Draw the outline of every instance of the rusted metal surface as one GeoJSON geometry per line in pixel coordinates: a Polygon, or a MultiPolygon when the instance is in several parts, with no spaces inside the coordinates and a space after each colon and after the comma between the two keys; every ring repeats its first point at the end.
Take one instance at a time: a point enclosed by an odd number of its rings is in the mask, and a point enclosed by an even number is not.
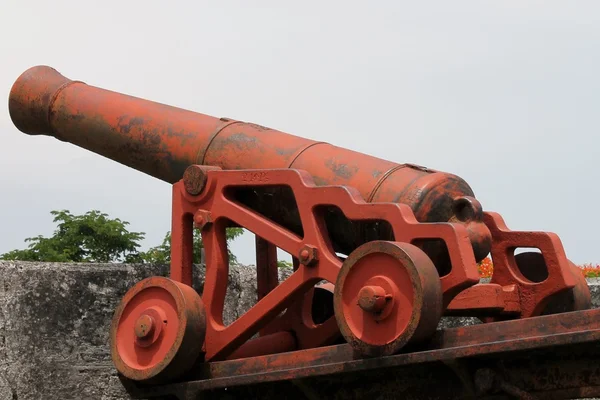
{"type": "Polygon", "coordinates": [[[252,339],[245,343],[232,353],[228,358],[233,359],[240,359],[258,356],[288,352],[297,350],[296,340],[293,334],[287,331],[281,331],[274,333],[265,335],[252,339]]]}
{"type": "Polygon", "coordinates": [[[571,265],[565,254],[561,241],[556,234],[548,232],[518,232],[510,231],[499,214],[489,212],[484,215],[486,223],[492,233],[493,241],[491,253],[494,265],[494,272],[491,282],[499,284],[503,286],[516,284],[521,295],[520,314],[524,317],[535,315],[540,315],[551,297],[567,289],[576,287],[577,281],[571,270],[571,265]],[[541,251],[547,276],[545,279],[536,279],[532,276],[528,277],[522,272],[528,269],[526,265],[519,266],[514,255],[514,250],[518,248],[535,248],[541,251]]]}
{"type": "Polygon", "coordinates": [[[277,263],[278,259],[277,254],[277,248],[273,244],[268,242],[257,235],[255,239],[256,255],[257,279],[257,301],[264,297],[279,284],[278,271],[278,267],[277,263]]]}
{"type": "MultiPolygon", "coordinates": [[[[293,329],[300,349],[325,345],[338,338],[340,315],[330,318],[321,324],[315,324],[304,305],[315,285],[322,280],[334,283],[336,287],[345,274],[340,275],[340,269],[346,271],[356,258],[367,256],[367,252],[361,246],[344,261],[333,251],[330,240],[323,229],[325,216],[318,210],[325,205],[333,205],[343,210],[349,219],[366,220],[378,219],[389,223],[397,241],[405,244],[389,242],[392,247],[403,250],[388,254],[399,258],[388,267],[366,264],[373,275],[389,275],[388,281],[400,286],[396,290],[396,309],[408,312],[407,317],[413,320],[407,329],[408,337],[437,326],[444,302],[449,302],[454,294],[478,282],[477,267],[465,227],[459,224],[441,223],[418,223],[408,206],[395,203],[367,203],[353,189],[339,186],[317,186],[310,175],[303,171],[287,169],[261,171],[262,181],[252,183],[253,188],[269,185],[289,186],[299,206],[304,235],[300,237],[241,204],[235,201],[236,189],[247,190],[246,176],[253,175],[256,171],[207,171],[208,177],[204,191],[197,196],[190,196],[181,181],[174,186],[172,241],[179,243],[190,243],[192,229],[186,220],[205,221],[210,213],[210,224],[200,224],[205,248],[207,269],[204,286],[203,300],[207,308],[207,328],[205,346],[205,360],[210,361],[224,359],[259,331],[271,332],[293,329]],[[229,326],[223,326],[222,315],[229,265],[225,243],[224,229],[232,224],[245,227],[263,239],[302,260],[294,273],[263,296],[256,305],[229,326]],[[422,251],[409,243],[422,239],[443,239],[455,267],[446,275],[440,278],[433,264],[422,251]],[[403,302],[413,284],[418,291],[407,304],[403,302]],[[415,281],[398,282],[409,276],[415,281]],[[419,266],[401,264],[416,261],[419,266]],[[287,308],[290,314],[280,316],[287,308]],[[406,268],[412,271],[406,276],[406,268]]],[[[191,247],[184,245],[172,245],[171,277],[178,277],[184,282],[192,282],[191,269],[191,247]]],[[[388,334],[401,335],[404,329],[394,324],[380,324],[369,329],[391,330],[388,334]]],[[[379,246],[382,250],[388,246],[385,241],[375,241],[363,246],[379,246]]],[[[398,350],[406,341],[403,335],[394,349],[398,350]]],[[[358,295],[350,288],[350,296],[358,295]]]]}
{"type": "Polygon", "coordinates": [[[559,238],[554,233],[510,231],[498,213],[484,211],[469,185],[458,176],[411,164],[400,164],[254,124],[210,116],[105,90],[67,79],[50,67],[35,67],[22,74],[13,85],[9,99],[9,111],[14,124],[24,133],[56,137],[173,184],[173,207],[170,279],[155,277],[140,282],[130,290],[117,308],[111,329],[111,347],[114,364],[126,381],[153,385],[152,394],[171,393],[186,398],[201,390],[207,395],[224,387],[290,381],[306,396],[312,384],[323,397],[337,379],[337,398],[351,397],[353,386],[366,398],[401,392],[409,399],[409,388],[419,388],[419,398],[456,398],[506,395],[527,398],[598,392],[598,369],[588,359],[598,348],[598,310],[589,311],[591,300],[588,285],[567,257],[559,238]],[[225,231],[229,227],[242,227],[256,234],[258,303],[227,327],[222,321],[229,265],[225,231]],[[207,268],[202,296],[192,290],[193,229],[200,229],[204,243],[207,268]],[[440,332],[434,331],[442,315],[477,316],[483,325],[440,332]],[[374,387],[356,386],[356,376],[397,381],[390,372],[414,377],[390,389],[381,381],[374,387]],[[280,283],[277,272],[277,247],[293,256],[293,274],[280,283]],[[476,264],[490,253],[495,269],[490,283],[480,283],[476,264]],[[435,385],[419,385],[420,378],[449,376],[456,394],[435,385]],[[525,361],[539,356],[551,370],[546,376],[525,361]],[[567,372],[554,355],[577,355],[567,372]],[[517,365],[507,371],[495,356],[517,365]],[[541,252],[514,253],[518,248],[534,248],[541,252]],[[594,350],[580,353],[577,346],[584,343],[594,350]],[[559,374],[560,379],[547,379],[548,374],[559,374]]]}
{"type": "Polygon", "coordinates": [[[408,243],[386,242],[375,241],[363,245],[355,250],[345,261],[337,278],[334,296],[335,315],[342,334],[348,343],[360,354],[371,357],[395,354],[412,341],[418,341],[429,337],[435,332],[443,312],[442,289],[437,271],[431,260],[418,248],[408,243]]]}
{"type": "Polygon", "coordinates": [[[213,169],[220,169],[216,167],[213,168],[205,166],[192,165],[185,170],[182,178],[185,186],[186,191],[191,195],[197,195],[204,189],[206,182],[207,178],[206,171],[213,169]]]}
{"type": "MultiPolygon", "coordinates": [[[[576,265],[569,261],[570,271],[575,280],[576,284],[572,289],[564,290],[549,296],[549,299],[544,304],[542,314],[547,314],[580,310],[591,308],[591,294],[587,282],[580,269],[576,265]]],[[[536,283],[546,281],[545,285],[550,285],[549,281],[556,279],[553,274],[549,274],[544,258],[542,253],[532,252],[527,252],[515,255],[515,262],[519,270],[525,278],[536,283]]]]}
{"type": "Polygon", "coordinates": [[[508,228],[499,214],[487,211],[484,215],[485,222],[492,233],[493,238],[491,256],[494,267],[491,283],[477,285],[465,290],[453,299],[445,315],[477,316],[486,322],[511,318],[522,318],[559,312],[583,310],[591,308],[591,297],[587,283],[575,265],[567,259],[562,243],[556,234],[548,232],[534,232],[512,231],[508,228]],[[517,248],[535,248],[541,252],[527,252],[514,255],[517,248]]]}
{"type": "MultiPolygon", "coordinates": [[[[183,399],[191,398],[201,391],[203,398],[217,398],[225,394],[267,399],[268,387],[277,387],[276,382],[303,382],[304,386],[313,387],[321,398],[367,398],[382,399],[400,395],[404,398],[415,399],[515,398],[515,394],[542,399],[564,399],[600,396],[600,365],[596,362],[600,356],[600,309],[590,310],[449,329],[438,331],[429,342],[408,348],[401,354],[380,358],[360,358],[347,344],[248,359],[208,363],[199,367],[186,383],[161,386],[145,390],[143,386],[131,385],[131,393],[140,398],[174,394],[183,399]]],[[[290,398],[306,398],[304,392],[296,386],[288,385],[290,398]]]]}
{"type": "Polygon", "coordinates": [[[114,365],[121,374],[132,380],[155,383],[168,382],[180,376],[191,368],[200,354],[206,330],[206,318],[204,305],[199,295],[190,286],[162,277],[150,277],[139,282],[128,291],[115,312],[111,326],[111,353],[114,365]]]}
{"type": "MultiPolygon", "coordinates": [[[[468,227],[467,232],[477,260],[483,259],[489,252],[491,244],[490,233],[482,220],[481,208],[468,184],[458,176],[411,164],[400,164],[321,142],[300,137],[255,124],[210,116],[106,90],[68,79],[50,67],[38,66],[27,70],[14,82],[9,99],[9,112],[16,127],[23,132],[34,135],[50,135],[101,155],[170,183],[180,181],[189,165],[209,165],[227,169],[256,169],[293,168],[307,171],[317,185],[344,185],[354,187],[367,202],[395,202],[408,205],[420,222],[439,222],[458,221],[468,227]]],[[[366,222],[350,222],[342,210],[332,209],[327,211],[326,224],[335,250],[346,255],[361,244],[374,239],[392,240],[389,225],[366,222]]],[[[273,188],[263,188],[259,191],[244,194],[245,202],[279,224],[301,236],[302,225],[295,207],[273,188]],[[274,193],[281,200],[274,204],[270,200],[274,193]]],[[[421,244],[441,273],[449,272],[450,264],[446,252],[435,241],[421,244]]],[[[263,172],[257,171],[245,178],[248,183],[260,180],[263,172]]]]}
{"type": "MultiPolygon", "coordinates": [[[[202,298],[206,314],[198,366],[186,369],[191,373],[226,360],[242,360],[252,366],[266,354],[282,355],[278,362],[288,362],[285,374],[297,373],[299,366],[309,365],[313,350],[347,342],[346,347],[336,347],[336,351],[346,352],[352,348],[352,360],[342,360],[343,368],[360,357],[380,359],[436,342],[435,330],[442,315],[476,315],[488,323],[503,318],[522,318],[522,325],[492,325],[506,330],[501,334],[527,337],[530,326],[526,318],[541,314],[549,298],[577,288],[571,265],[564,255],[561,245],[552,234],[510,231],[496,213],[484,213],[483,217],[494,238],[492,257],[500,260],[499,278],[488,284],[479,283],[477,266],[465,225],[457,222],[423,223],[417,221],[411,208],[402,203],[367,203],[357,191],[350,187],[317,185],[306,171],[290,169],[254,170],[227,170],[195,165],[187,169],[195,171],[173,185],[173,215],[171,257],[171,279],[187,287],[194,281],[191,265],[193,228],[200,229],[204,243],[207,267],[202,298]],[[225,327],[222,316],[226,292],[229,263],[225,232],[229,226],[240,226],[256,233],[258,302],[237,320],[225,327]],[[342,209],[349,220],[379,220],[388,224],[395,241],[374,240],[358,247],[345,258],[336,254],[325,226],[325,207],[342,209]],[[238,200],[237,191],[257,190],[269,186],[286,186],[297,204],[303,235],[299,236],[238,200]],[[525,279],[526,268],[539,269],[541,264],[534,264],[531,256],[517,258],[526,264],[518,266],[507,250],[530,246],[534,239],[541,250],[540,257],[551,262],[546,280],[535,282],[525,279]],[[447,249],[452,269],[441,277],[432,259],[415,244],[424,239],[439,239],[447,249]],[[276,247],[294,255],[294,273],[280,283],[277,275],[276,247]],[[316,292],[329,293],[333,309],[327,313],[327,302],[318,303],[316,292]],[[248,183],[248,176],[261,176],[258,181],[248,183]],[[292,351],[295,359],[282,357],[292,351]],[[203,187],[199,193],[188,188],[203,187]]],[[[462,351],[489,336],[491,331],[476,327],[463,331],[450,331],[443,336],[444,343],[433,348],[441,348],[455,341],[462,351]],[[468,343],[459,343],[466,338],[453,338],[452,333],[476,336],[468,343]]],[[[141,319],[131,330],[139,342],[156,330],[141,319]]],[[[418,351],[410,354],[417,359],[424,355],[418,351]]],[[[578,308],[586,306],[585,301],[574,302],[578,308]]],[[[510,344],[504,341],[505,350],[510,350],[510,344]]],[[[236,364],[239,371],[247,364],[236,364]]],[[[471,351],[477,352],[480,347],[472,346],[471,351]]],[[[303,376],[284,375],[289,379],[303,376]]]]}

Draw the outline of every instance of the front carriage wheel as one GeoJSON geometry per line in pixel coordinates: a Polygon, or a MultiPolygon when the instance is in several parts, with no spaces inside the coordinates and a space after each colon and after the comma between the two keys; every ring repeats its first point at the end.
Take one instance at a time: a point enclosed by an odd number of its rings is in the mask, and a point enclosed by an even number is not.
{"type": "Polygon", "coordinates": [[[111,343],[111,353],[114,365],[120,374],[134,381],[148,383],[168,383],[187,372],[194,364],[201,352],[204,343],[206,328],[206,317],[204,305],[199,295],[191,286],[163,277],[148,277],[137,283],[127,292],[115,312],[112,322],[110,335],[111,343]]]}

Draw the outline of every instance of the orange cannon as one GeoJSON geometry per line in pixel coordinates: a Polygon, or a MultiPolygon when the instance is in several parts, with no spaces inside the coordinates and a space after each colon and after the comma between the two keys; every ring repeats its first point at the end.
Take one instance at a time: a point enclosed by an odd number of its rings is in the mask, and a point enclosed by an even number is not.
{"type": "Polygon", "coordinates": [[[133,286],[116,309],[111,330],[111,345],[114,364],[124,378],[140,384],[162,385],[175,382],[195,371],[206,379],[218,375],[218,362],[253,362],[269,355],[301,354],[284,362],[289,366],[313,360],[315,349],[348,345],[357,357],[377,357],[397,354],[410,345],[430,341],[443,315],[474,316],[488,324],[590,308],[588,284],[566,256],[558,235],[546,232],[516,232],[509,230],[498,213],[485,211],[468,184],[458,176],[412,164],[394,162],[254,124],[227,118],[218,118],[106,90],[66,78],[50,67],[38,66],[25,71],[14,84],[9,95],[9,111],[16,128],[29,135],[50,135],[172,184],[173,196],[172,245],[170,277],[150,277],[133,286]],[[231,226],[242,227],[256,234],[258,303],[236,321],[225,327],[222,317],[229,265],[224,231],[231,226]],[[192,289],[192,229],[200,229],[207,257],[204,289],[201,294],[192,289]],[[291,275],[279,283],[275,251],[278,247],[292,255],[295,264],[291,275]],[[491,282],[480,283],[477,263],[491,255],[495,268],[491,282]],[[533,248],[539,250],[516,254],[518,248],[533,248]]]}

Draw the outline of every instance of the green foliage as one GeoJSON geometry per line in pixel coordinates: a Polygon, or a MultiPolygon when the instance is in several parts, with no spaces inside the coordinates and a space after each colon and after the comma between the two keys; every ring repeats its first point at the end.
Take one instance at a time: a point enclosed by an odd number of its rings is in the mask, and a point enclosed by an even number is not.
{"type": "Polygon", "coordinates": [[[138,232],[129,232],[127,228],[128,222],[117,219],[110,219],[107,214],[94,210],[81,215],[73,215],[67,210],[50,212],[54,217],[54,222],[58,224],[53,236],[48,238],[40,236],[24,239],[29,244],[27,249],[16,250],[0,255],[0,259],[9,260],[59,262],[94,262],[98,263],[117,262],[140,262],[138,241],[144,239],[144,233],[138,232]]]}
{"type": "MultiPolygon", "coordinates": [[[[171,232],[167,232],[161,244],[151,248],[146,252],[141,255],[143,260],[148,263],[166,264],[170,262],[171,238],[171,232]]],[[[201,262],[201,251],[204,247],[199,230],[195,229],[193,236],[193,263],[198,264],[201,262]]],[[[227,228],[226,233],[226,239],[228,243],[243,233],[243,228],[227,228]]],[[[236,256],[228,248],[229,260],[231,262],[236,262],[237,260],[236,256]]]]}
{"type": "MultiPolygon", "coordinates": [[[[170,251],[171,235],[169,231],[160,245],[151,248],[145,252],[139,251],[140,241],[144,239],[145,233],[127,231],[128,222],[109,218],[107,214],[94,210],[81,215],[74,215],[66,210],[50,212],[58,225],[52,237],[35,236],[24,240],[28,244],[28,248],[13,250],[0,256],[0,260],[49,262],[136,263],[158,263],[168,264],[170,260],[170,251]]],[[[201,235],[198,230],[194,230],[194,263],[200,263],[200,250],[203,246],[201,235]]],[[[242,228],[228,228],[226,234],[227,243],[244,233],[242,228]]],[[[237,261],[236,257],[228,250],[231,263],[237,261]]]]}
{"type": "Polygon", "coordinates": [[[292,268],[293,266],[293,264],[287,261],[283,260],[277,260],[278,268],[292,268]]]}

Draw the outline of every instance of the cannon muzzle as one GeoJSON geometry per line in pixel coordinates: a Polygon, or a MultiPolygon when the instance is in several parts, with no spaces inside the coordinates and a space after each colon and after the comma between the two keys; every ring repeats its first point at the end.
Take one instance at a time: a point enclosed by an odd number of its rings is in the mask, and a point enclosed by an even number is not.
{"type": "MultiPolygon", "coordinates": [[[[355,187],[367,202],[397,202],[409,205],[420,222],[461,222],[467,225],[476,260],[481,260],[490,252],[491,234],[482,221],[482,209],[468,184],[458,176],[410,164],[399,164],[322,142],[307,139],[255,124],[224,118],[218,118],[106,90],[68,79],[51,67],[37,66],[25,71],[13,85],[9,99],[9,111],[16,128],[27,134],[53,136],[170,183],[180,180],[186,168],[193,164],[218,166],[223,169],[249,169],[294,168],[307,171],[318,185],[345,185],[355,187]]],[[[346,254],[363,242],[390,235],[382,226],[367,229],[344,219],[343,210],[330,210],[328,228],[337,251],[346,254]]],[[[289,203],[270,200],[273,194],[253,193],[246,200],[268,217],[292,230],[301,231],[296,213],[289,211],[289,203]]],[[[439,261],[439,245],[429,248],[428,254],[439,261]]]]}
{"type": "Polygon", "coordinates": [[[48,135],[86,149],[170,183],[174,183],[181,178],[186,167],[198,161],[198,157],[205,156],[212,133],[224,123],[220,119],[90,86],[80,81],[73,81],[65,77],[53,68],[45,66],[36,66],[25,71],[13,85],[9,98],[9,112],[15,126],[22,132],[32,135],[48,135]]]}

